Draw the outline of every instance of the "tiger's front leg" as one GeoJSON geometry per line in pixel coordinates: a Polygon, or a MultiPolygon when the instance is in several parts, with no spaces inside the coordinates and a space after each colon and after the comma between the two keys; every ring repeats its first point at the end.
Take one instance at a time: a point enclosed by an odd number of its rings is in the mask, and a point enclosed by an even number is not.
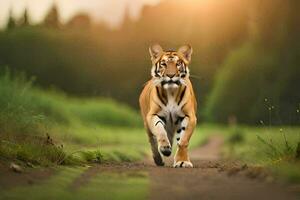
{"type": "Polygon", "coordinates": [[[166,125],[164,120],[156,114],[151,114],[150,112],[147,116],[147,119],[148,127],[155,138],[156,138],[158,150],[162,155],[166,156],[170,156],[172,150],[170,142],[167,136],[167,133],[165,129],[165,125],[166,125]]]}
{"type": "Polygon", "coordinates": [[[195,115],[187,115],[189,116],[185,116],[180,125],[178,128],[176,137],[177,141],[177,146],[178,146],[174,159],[174,166],[175,168],[180,167],[186,168],[190,168],[194,167],[190,160],[188,153],[188,149],[189,141],[196,125],[196,119],[195,115]]]}

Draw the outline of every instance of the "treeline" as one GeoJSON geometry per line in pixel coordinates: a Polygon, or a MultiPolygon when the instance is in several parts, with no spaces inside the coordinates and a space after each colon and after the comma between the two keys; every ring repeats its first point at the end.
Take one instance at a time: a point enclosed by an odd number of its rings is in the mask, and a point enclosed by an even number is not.
{"type": "MultiPolygon", "coordinates": [[[[54,29],[71,28],[86,28],[90,26],[92,21],[89,15],[84,13],[80,13],[71,18],[66,24],[61,23],[60,19],[60,15],[57,7],[54,3],[53,5],[40,23],[33,25],[36,27],[45,27],[54,29]]],[[[10,10],[6,28],[7,31],[18,28],[24,27],[33,26],[27,9],[26,7],[23,14],[20,18],[16,19],[13,15],[12,10],[10,10]]]]}
{"type": "Polygon", "coordinates": [[[144,6],[140,18],[136,21],[131,20],[127,11],[125,14],[123,24],[118,30],[111,30],[103,24],[93,24],[87,14],[77,15],[66,24],[60,24],[59,19],[59,13],[53,7],[41,24],[33,26],[29,24],[25,26],[10,26],[0,34],[0,66],[8,66],[13,69],[25,71],[29,75],[36,76],[36,82],[45,87],[54,87],[73,95],[86,96],[100,96],[111,97],[127,103],[137,108],[137,100],[144,82],[150,78],[150,71],[151,65],[148,53],[148,46],[154,42],[160,42],[164,48],[176,48],[182,44],[189,43],[193,46],[194,52],[191,65],[192,81],[198,96],[200,121],[207,120],[218,122],[226,122],[230,118],[236,118],[239,122],[255,124],[269,119],[269,113],[265,108],[265,98],[276,108],[283,120],[279,121],[274,119],[274,123],[294,124],[299,123],[299,118],[294,114],[299,106],[299,93],[297,89],[297,84],[299,75],[298,36],[299,18],[296,13],[299,6],[297,0],[262,0],[256,0],[246,3],[241,0],[201,1],[175,1],[167,0],[155,6],[144,6]]]}
{"type": "Polygon", "coordinates": [[[300,125],[300,94],[299,90],[300,74],[300,18],[298,14],[300,7],[300,2],[295,0],[290,0],[286,1],[280,0],[264,0],[253,3],[249,9],[249,16],[254,20],[249,25],[248,37],[241,46],[233,50],[225,60],[221,70],[217,73],[215,83],[207,101],[206,112],[207,119],[216,122],[225,122],[230,118],[235,118],[239,121],[245,123],[266,125],[279,124],[277,125],[290,124],[300,125]]]}

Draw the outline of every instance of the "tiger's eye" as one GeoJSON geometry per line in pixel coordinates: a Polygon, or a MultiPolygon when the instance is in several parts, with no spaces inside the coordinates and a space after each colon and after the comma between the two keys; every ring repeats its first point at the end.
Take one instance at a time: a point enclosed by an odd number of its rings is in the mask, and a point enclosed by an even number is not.
{"type": "Polygon", "coordinates": [[[165,67],[167,66],[166,63],[160,63],[160,66],[165,67]]]}

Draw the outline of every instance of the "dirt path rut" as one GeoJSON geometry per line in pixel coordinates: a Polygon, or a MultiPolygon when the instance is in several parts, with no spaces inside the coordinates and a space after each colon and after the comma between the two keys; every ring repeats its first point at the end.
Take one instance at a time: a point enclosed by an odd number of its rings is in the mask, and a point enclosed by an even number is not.
{"type": "MultiPolygon", "coordinates": [[[[183,200],[195,199],[206,200],[251,200],[269,200],[289,200],[300,199],[289,191],[287,186],[274,182],[269,174],[261,168],[250,167],[231,161],[222,160],[220,155],[223,143],[223,139],[218,136],[214,136],[209,139],[207,143],[201,147],[193,150],[190,154],[194,167],[186,169],[182,168],[172,168],[172,159],[166,160],[166,167],[158,167],[154,165],[152,159],[148,159],[142,162],[94,165],[86,169],[77,177],[72,181],[68,188],[71,193],[80,191],[80,189],[88,187],[94,178],[98,175],[107,173],[119,175],[125,174],[131,177],[141,177],[147,181],[145,190],[148,195],[147,199],[160,200],[160,199],[183,200]]],[[[13,174],[3,171],[2,176],[0,172],[0,184],[6,189],[12,188],[16,186],[37,185],[42,176],[35,176],[30,173],[18,174],[13,174]]],[[[131,197],[136,197],[133,192],[131,197]]],[[[48,177],[47,173],[41,173],[48,177]]],[[[98,191],[97,186],[93,190],[98,191]]],[[[99,199],[97,195],[95,199],[99,199]]]]}
{"type": "Polygon", "coordinates": [[[150,173],[151,184],[150,199],[156,200],[163,199],[186,199],[184,200],[191,199],[211,200],[216,199],[227,200],[254,200],[265,200],[269,199],[276,200],[298,199],[294,195],[287,191],[287,187],[282,185],[268,182],[268,176],[263,170],[253,169],[245,165],[240,165],[236,163],[222,161],[220,157],[221,149],[223,142],[221,137],[214,136],[210,138],[208,142],[203,146],[191,152],[191,159],[194,165],[194,169],[152,168],[149,169],[150,173]]]}

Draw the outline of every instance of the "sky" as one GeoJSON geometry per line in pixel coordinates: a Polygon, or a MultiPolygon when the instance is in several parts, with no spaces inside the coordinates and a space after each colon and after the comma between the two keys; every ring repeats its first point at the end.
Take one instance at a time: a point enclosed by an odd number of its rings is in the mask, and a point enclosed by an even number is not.
{"type": "Polygon", "coordinates": [[[29,13],[30,18],[32,23],[37,23],[41,21],[45,16],[50,7],[55,3],[60,11],[61,21],[64,22],[68,21],[71,17],[80,12],[84,12],[90,14],[95,21],[105,22],[112,27],[117,27],[122,21],[124,14],[125,9],[128,8],[130,12],[131,17],[134,19],[138,18],[140,12],[143,5],[153,5],[159,3],[160,0],[0,0],[0,27],[4,27],[6,25],[10,10],[12,10],[13,16],[17,19],[22,16],[25,8],[27,8],[29,13]]]}

